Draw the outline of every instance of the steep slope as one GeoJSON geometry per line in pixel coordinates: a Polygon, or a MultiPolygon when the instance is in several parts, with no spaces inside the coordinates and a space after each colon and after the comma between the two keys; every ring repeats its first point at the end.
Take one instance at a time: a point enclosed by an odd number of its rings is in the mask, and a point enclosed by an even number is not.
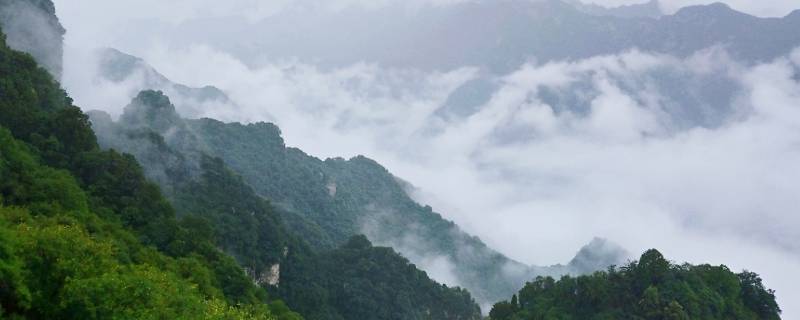
{"type": "MultiPolygon", "coordinates": [[[[134,99],[117,122],[112,122],[109,116],[98,112],[92,113],[93,126],[100,136],[100,145],[130,152],[143,162],[148,176],[160,183],[181,216],[199,218],[209,222],[215,229],[214,237],[219,247],[236,258],[256,282],[269,288],[271,292],[286,299],[289,305],[310,319],[391,319],[401,313],[404,319],[474,319],[481,316],[469,293],[460,289],[453,289],[437,284],[392,250],[387,248],[372,248],[371,244],[361,246],[344,259],[335,254],[346,248],[331,252],[313,252],[303,241],[309,233],[286,233],[277,210],[259,196],[220,159],[209,155],[205,141],[198,137],[191,123],[179,117],[169,99],[160,92],[144,91],[134,99]],[[360,276],[342,277],[342,270],[357,270],[364,267],[360,276]],[[354,304],[344,303],[351,298],[354,304]],[[416,313],[420,310],[429,310],[425,313],[416,313]],[[398,301],[387,305],[386,301],[398,301]],[[371,281],[365,281],[371,275],[371,281]]],[[[293,213],[283,212],[282,217],[291,217],[293,213]]]]}
{"type": "Polygon", "coordinates": [[[775,301],[774,291],[765,288],[757,274],[746,271],[736,274],[724,266],[698,265],[676,265],[669,262],[657,250],[649,250],[643,254],[638,262],[632,262],[618,269],[612,267],[607,271],[579,277],[564,277],[557,281],[552,278],[538,278],[527,285],[509,301],[498,302],[489,314],[491,320],[531,319],[762,319],[780,319],[780,309],[775,301]]]}
{"type": "MultiPolygon", "coordinates": [[[[3,181],[0,191],[3,200],[0,204],[0,256],[3,261],[0,265],[0,317],[55,319],[157,318],[230,319],[275,319],[264,304],[253,301],[226,302],[221,284],[231,281],[218,278],[221,274],[213,271],[213,262],[199,256],[169,257],[137,241],[137,235],[124,228],[108,216],[100,217],[88,208],[89,198],[69,173],[41,165],[22,142],[14,140],[5,128],[0,127],[0,173],[3,181]]],[[[183,237],[191,245],[207,245],[201,237],[183,237]]],[[[227,276],[243,278],[234,270],[227,276]]],[[[181,233],[191,232],[185,229],[181,233]]]]}
{"type": "Polygon", "coordinates": [[[342,310],[344,319],[480,319],[479,310],[465,289],[451,289],[431,281],[421,281],[417,279],[428,279],[427,275],[389,248],[373,247],[365,236],[357,236],[350,239],[344,246],[320,256],[318,263],[324,271],[323,275],[331,283],[347,283],[360,284],[339,292],[335,301],[338,310],[342,310]],[[438,307],[439,304],[462,306],[452,311],[465,310],[470,311],[452,314],[450,310],[438,307]],[[364,299],[365,296],[374,297],[371,299],[364,299]],[[383,265],[387,269],[377,269],[383,265]]]}
{"type": "Polygon", "coordinates": [[[14,51],[6,46],[4,34],[0,34],[0,179],[0,316],[14,318],[73,319],[120,318],[190,318],[275,319],[267,306],[266,293],[252,284],[233,259],[214,248],[212,240],[194,227],[176,219],[172,208],[160,194],[158,187],[146,181],[137,162],[131,157],[111,151],[100,151],[86,116],[73,103],[49,73],[37,65],[30,55],[14,51]]]}
{"type": "Polygon", "coordinates": [[[261,195],[284,209],[284,217],[289,228],[309,241],[313,248],[326,249],[336,247],[354,235],[365,233],[376,244],[393,247],[423,269],[433,272],[434,277],[449,280],[451,285],[459,285],[468,289],[480,303],[491,303],[517,290],[529,279],[538,275],[582,274],[624,262],[627,257],[622,249],[610,246],[604,251],[596,251],[602,246],[589,246],[583,251],[597,254],[585,259],[577,259],[565,266],[531,267],[508,258],[486,246],[481,240],[465,233],[455,224],[442,218],[429,207],[418,204],[406,194],[405,184],[373,160],[363,157],[321,160],[307,155],[300,150],[286,147],[277,127],[267,123],[243,124],[234,123],[228,124],[209,119],[186,120],[187,125],[210,154],[221,158],[261,195]],[[603,265],[595,265],[599,261],[603,261],[603,265]]]}

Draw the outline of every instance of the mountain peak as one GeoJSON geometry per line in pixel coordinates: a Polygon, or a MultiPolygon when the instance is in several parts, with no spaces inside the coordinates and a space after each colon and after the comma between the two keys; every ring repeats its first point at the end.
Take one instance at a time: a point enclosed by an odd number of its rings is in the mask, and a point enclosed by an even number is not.
{"type": "Polygon", "coordinates": [[[684,7],[678,10],[675,14],[675,16],[704,17],[711,15],[747,15],[735,10],[728,5],[724,3],[719,2],[715,2],[707,5],[696,5],[684,7]]]}
{"type": "Polygon", "coordinates": [[[574,258],[569,262],[569,266],[574,270],[584,273],[591,272],[595,270],[602,270],[612,265],[618,265],[625,262],[629,255],[627,251],[617,244],[602,238],[595,237],[590,243],[581,248],[574,258]]]}
{"type": "Polygon", "coordinates": [[[137,71],[142,71],[148,73],[143,76],[154,76],[160,81],[166,80],[152,69],[141,59],[113,48],[103,48],[98,50],[99,62],[99,75],[113,82],[121,82],[125,80],[137,71]]]}
{"type": "Polygon", "coordinates": [[[119,121],[130,127],[143,127],[150,128],[160,133],[164,133],[181,122],[181,120],[169,98],[162,92],[162,91],[144,90],[139,93],[132,101],[129,105],[124,108],[124,112],[119,121]]]}

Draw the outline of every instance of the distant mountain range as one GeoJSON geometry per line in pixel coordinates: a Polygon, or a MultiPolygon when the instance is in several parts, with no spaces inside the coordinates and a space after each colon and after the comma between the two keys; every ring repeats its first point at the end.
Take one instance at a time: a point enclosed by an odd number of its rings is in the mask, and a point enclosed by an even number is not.
{"type": "Polygon", "coordinates": [[[663,14],[658,0],[650,0],[649,2],[638,4],[624,5],[616,7],[607,7],[594,4],[588,4],[584,3],[579,0],[564,0],[564,2],[573,6],[577,9],[585,13],[598,16],[612,16],[622,18],[660,18],[663,14]]]}
{"type": "Polygon", "coordinates": [[[128,95],[132,98],[142,90],[160,90],[169,96],[180,113],[192,115],[208,109],[236,109],[235,103],[221,90],[212,86],[207,86],[196,88],[173,82],[140,58],[124,53],[112,48],[104,48],[95,52],[98,63],[97,68],[97,77],[102,80],[117,84],[129,84],[128,95]]]}
{"type": "Polygon", "coordinates": [[[161,26],[167,34],[173,34],[174,42],[188,44],[198,40],[190,35],[202,29],[203,39],[253,65],[294,58],[320,66],[341,66],[361,62],[372,62],[391,67],[444,70],[468,66],[483,67],[495,73],[505,73],[515,69],[527,61],[570,60],[615,53],[632,48],[684,57],[704,48],[719,46],[726,48],[734,58],[752,62],[770,60],[789,51],[800,43],[800,10],[781,18],[760,18],[736,11],[721,3],[683,8],[671,15],[659,15],[655,1],[645,5],[612,9],[554,0],[531,1],[523,0],[480,0],[420,9],[409,9],[398,5],[375,9],[353,8],[334,13],[302,19],[307,13],[291,12],[252,23],[233,18],[208,19],[189,21],[177,26],[161,26]],[[228,34],[242,34],[248,30],[260,30],[251,37],[229,37],[228,34]]]}

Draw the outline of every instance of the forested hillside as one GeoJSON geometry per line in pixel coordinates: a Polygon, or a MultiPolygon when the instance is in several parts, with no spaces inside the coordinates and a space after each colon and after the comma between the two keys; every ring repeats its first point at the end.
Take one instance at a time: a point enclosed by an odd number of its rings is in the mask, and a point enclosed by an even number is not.
{"type": "MultiPolygon", "coordinates": [[[[185,121],[210,153],[222,158],[250,184],[258,194],[273,201],[283,208],[288,227],[305,238],[316,248],[332,248],[354,235],[363,233],[376,243],[392,247],[419,264],[430,259],[443,258],[454,266],[453,272],[458,283],[468,289],[480,302],[489,303],[496,301],[518,290],[526,280],[539,275],[581,274],[598,270],[592,263],[545,267],[531,267],[508,258],[485,245],[479,238],[471,236],[427,206],[420,205],[407,194],[409,186],[373,160],[360,156],[347,160],[339,158],[322,160],[308,155],[299,149],[287,147],[277,126],[267,123],[244,124],[219,122],[210,118],[185,121]]],[[[611,264],[623,262],[627,258],[620,249],[609,246],[603,255],[598,254],[593,259],[611,264]]]]}
{"type": "MultiPolygon", "coordinates": [[[[274,294],[285,299],[289,306],[310,319],[393,319],[400,313],[403,319],[474,319],[480,317],[480,310],[466,291],[437,284],[390,248],[373,248],[369,242],[361,241],[357,251],[351,246],[329,251],[347,242],[331,243],[324,247],[307,244],[306,239],[314,239],[313,234],[285,228],[283,218],[290,218],[296,224],[304,224],[302,218],[292,218],[294,213],[277,209],[261,197],[221,159],[209,155],[206,141],[198,136],[191,122],[179,117],[169,99],[161,92],[143,91],[125,108],[125,112],[116,123],[103,112],[91,112],[93,127],[99,133],[100,145],[130,153],[142,162],[147,176],[159,183],[177,210],[178,215],[190,221],[214,227],[209,232],[221,249],[235,257],[256,283],[265,286],[274,294]]],[[[312,230],[317,226],[308,224],[300,230],[312,230]]]]}
{"type": "MultiPolygon", "coordinates": [[[[7,317],[78,319],[134,318],[272,318],[266,292],[252,283],[233,259],[217,249],[207,233],[200,232],[204,227],[177,219],[171,206],[161,195],[157,186],[145,180],[140,167],[133,157],[99,149],[86,115],[79,110],[47,71],[39,67],[30,55],[10,50],[5,43],[5,36],[0,34],[0,173],[1,246],[0,315],[7,317]]],[[[298,318],[284,308],[281,319],[298,318]]]]}
{"type": "Polygon", "coordinates": [[[558,280],[548,277],[540,277],[529,283],[510,300],[495,304],[490,313],[490,320],[558,319],[666,319],[672,320],[693,319],[780,319],[780,309],[775,300],[774,292],[764,288],[762,281],[757,274],[746,271],[736,274],[724,266],[698,265],[676,265],[669,262],[657,250],[649,250],[643,254],[639,260],[618,268],[612,267],[606,271],[578,277],[565,276],[558,280]]]}
{"type": "MultiPolygon", "coordinates": [[[[278,228],[301,239],[312,251],[326,251],[342,245],[352,236],[364,234],[379,245],[393,247],[414,263],[423,263],[427,260],[441,258],[451,263],[458,284],[470,290],[479,302],[489,304],[515,292],[529,279],[538,275],[583,274],[623,261],[626,257],[622,250],[611,246],[602,249],[606,254],[594,256],[589,252],[581,256],[595,261],[574,261],[570,264],[547,267],[531,267],[510,259],[486,246],[480,239],[470,236],[427,206],[422,206],[409,197],[406,184],[395,177],[379,164],[365,157],[319,160],[298,149],[286,147],[278,127],[270,123],[230,124],[211,119],[182,119],[165,95],[151,91],[144,91],[135,98],[115,124],[106,113],[91,112],[94,129],[99,133],[101,145],[132,153],[142,162],[149,178],[159,183],[181,212],[208,213],[215,217],[205,216],[216,225],[232,225],[223,229],[234,234],[224,233],[221,237],[243,237],[238,225],[228,223],[219,212],[236,215],[245,212],[263,212],[281,216],[284,225],[278,228]],[[212,163],[224,174],[241,174],[241,178],[225,178],[225,181],[237,181],[238,187],[218,181],[209,181],[208,171],[212,163]],[[258,203],[261,199],[244,201],[242,197],[250,199],[267,198],[278,207],[254,210],[240,207],[240,203],[258,203]],[[205,185],[219,190],[203,189],[196,181],[208,181],[205,185]],[[213,210],[196,208],[200,202],[213,210]],[[246,190],[231,196],[231,190],[246,190]]],[[[254,249],[230,251],[257,274],[265,274],[276,259],[253,263],[260,246],[253,244],[254,249]]],[[[242,223],[253,234],[273,227],[258,227],[258,223],[242,223]]],[[[591,251],[601,248],[588,246],[583,251],[591,251]]],[[[271,248],[283,248],[283,243],[271,248]]]]}

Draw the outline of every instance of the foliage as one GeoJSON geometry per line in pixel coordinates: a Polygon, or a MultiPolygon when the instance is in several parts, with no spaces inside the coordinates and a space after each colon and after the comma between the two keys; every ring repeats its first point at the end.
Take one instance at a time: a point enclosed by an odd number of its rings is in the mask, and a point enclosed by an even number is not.
{"type": "Polygon", "coordinates": [[[200,232],[204,227],[190,221],[183,223],[176,219],[173,208],[162,195],[158,186],[147,181],[135,158],[110,150],[100,150],[87,118],[44,69],[39,68],[31,56],[8,49],[0,32],[0,141],[0,276],[0,316],[35,318],[211,318],[216,319],[271,318],[265,291],[255,286],[235,261],[215,247],[208,232],[200,232]]]}
{"type": "Polygon", "coordinates": [[[408,194],[409,186],[373,160],[360,156],[347,160],[338,158],[323,160],[310,156],[298,149],[287,147],[277,126],[269,123],[255,123],[251,124],[225,123],[211,119],[186,120],[191,131],[198,136],[208,154],[221,158],[247,182],[259,195],[269,199],[277,206],[291,232],[303,238],[314,250],[329,250],[344,244],[350,237],[363,233],[379,245],[393,246],[413,236],[416,246],[410,256],[444,256],[460,267],[455,272],[460,282],[467,286],[471,293],[482,301],[497,301],[521,287],[527,277],[527,266],[509,259],[488,247],[479,239],[468,235],[452,222],[444,219],[430,207],[417,204],[408,194]],[[517,278],[506,271],[509,266],[522,270],[517,278]]]}
{"type": "MultiPolygon", "coordinates": [[[[190,224],[197,225],[212,237],[216,246],[235,257],[255,281],[267,287],[273,295],[283,298],[290,307],[310,319],[396,319],[399,314],[402,319],[425,319],[437,316],[442,319],[467,319],[481,314],[465,290],[447,288],[435,283],[394,251],[384,248],[376,256],[372,250],[358,251],[359,259],[344,259],[335,254],[342,251],[322,252],[307,244],[307,234],[302,232],[296,237],[287,229],[282,220],[293,213],[275,208],[255,192],[244,179],[229,168],[225,160],[208,155],[208,145],[198,135],[192,121],[180,119],[166,96],[159,92],[143,91],[125,108],[125,112],[116,123],[101,113],[92,113],[92,125],[100,135],[100,145],[130,152],[142,161],[146,174],[162,186],[181,217],[190,224]],[[368,261],[377,267],[370,269],[374,274],[371,280],[344,270],[358,270],[358,261],[368,261]],[[418,306],[428,306],[428,312],[421,312],[418,306]],[[275,267],[279,274],[272,274],[275,267]]],[[[284,178],[292,173],[269,175],[284,178]]],[[[282,303],[273,303],[280,311],[282,303]]],[[[344,219],[341,223],[355,223],[344,219]]]]}
{"type": "Polygon", "coordinates": [[[526,285],[519,293],[519,300],[515,295],[510,302],[505,301],[495,304],[489,315],[492,320],[552,319],[663,319],[667,320],[702,319],[780,319],[780,312],[773,291],[765,289],[759,277],[752,272],[734,273],[724,266],[698,265],[673,265],[656,250],[649,250],[643,254],[638,262],[634,261],[620,268],[611,267],[608,271],[577,277],[566,276],[557,281],[552,278],[540,277],[526,285]]]}
{"type": "Polygon", "coordinates": [[[459,288],[451,288],[431,281],[425,273],[417,269],[404,258],[395,253],[391,248],[375,247],[363,236],[354,236],[343,247],[322,255],[319,259],[322,272],[319,274],[327,279],[328,291],[335,294],[332,303],[345,319],[479,319],[480,310],[475,304],[467,291],[459,288]]]}
{"type": "Polygon", "coordinates": [[[218,317],[231,318],[237,314],[253,318],[267,318],[269,314],[266,308],[246,313],[226,305],[219,290],[213,290],[214,277],[194,258],[173,259],[145,247],[119,225],[102,221],[87,209],[87,196],[68,173],[40,165],[21,142],[14,140],[6,129],[0,127],[0,172],[4,178],[0,213],[0,314],[33,318],[89,319],[100,318],[210,318],[216,312],[218,317]],[[194,264],[192,277],[182,277],[180,271],[194,264]],[[95,232],[90,233],[85,227],[93,228],[95,232]],[[2,205],[12,205],[27,207],[7,207],[2,205]]]}

